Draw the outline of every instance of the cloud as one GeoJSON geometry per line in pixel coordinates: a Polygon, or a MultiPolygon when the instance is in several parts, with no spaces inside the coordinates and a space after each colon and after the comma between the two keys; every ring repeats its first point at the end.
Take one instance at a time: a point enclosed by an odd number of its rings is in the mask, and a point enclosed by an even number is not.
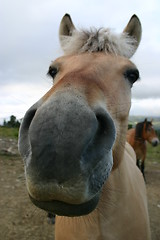
{"type": "MultiPolygon", "coordinates": [[[[160,75],[159,59],[160,53],[160,4],[159,0],[136,0],[131,4],[126,0],[114,0],[109,2],[104,0],[99,1],[95,0],[80,0],[76,1],[70,0],[66,1],[58,0],[36,0],[32,1],[18,0],[14,1],[6,0],[1,0],[0,14],[1,18],[0,25],[0,29],[3,29],[3,34],[1,34],[0,57],[0,95],[1,113],[0,117],[4,117],[13,113],[18,116],[22,116],[30,105],[31,105],[46,92],[52,83],[45,76],[50,62],[62,54],[59,43],[58,36],[58,30],[60,21],[62,17],[66,12],[70,13],[75,24],[79,28],[83,27],[87,28],[91,26],[102,27],[110,27],[119,33],[123,30],[133,13],[136,13],[142,21],[143,34],[140,46],[132,60],[136,64],[140,71],[141,77],[141,81],[135,84],[133,90],[133,98],[137,103],[134,108],[134,113],[139,113],[139,109],[145,108],[146,104],[153,103],[153,99],[159,99],[160,95],[159,91],[160,87],[160,83],[159,79],[160,75]]],[[[153,109],[149,109],[154,113],[153,109]]]]}
{"type": "Polygon", "coordinates": [[[156,99],[151,98],[145,99],[134,99],[132,100],[132,104],[130,112],[130,115],[132,115],[147,116],[145,117],[150,116],[160,116],[160,97],[156,99]]]}
{"type": "Polygon", "coordinates": [[[147,78],[144,77],[143,80],[141,80],[136,83],[135,84],[133,88],[132,93],[133,98],[138,99],[150,99],[148,98],[156,99],[160,97],[160,79],[154,78],[155,77],[147,78]]]}
{"type": "Polygon", "coordinates": [[[28,85],[21,83],[15,83],[5,86],[2,87],[2,93],[0,96],[1,108],[0,119],[8,118],[10,115],[14,115],[19,118],[22,118],[27,110],[29,108],[36,102],[49,90],[52,85],[53,84],[49,81],[45,81],[44,83],[39,85],[35,85],[30,83],[28,85]]]}

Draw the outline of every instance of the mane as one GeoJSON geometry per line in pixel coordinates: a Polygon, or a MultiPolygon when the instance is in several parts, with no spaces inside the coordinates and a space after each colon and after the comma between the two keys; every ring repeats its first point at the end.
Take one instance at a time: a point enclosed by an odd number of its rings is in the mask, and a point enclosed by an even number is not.
{"type": "Polygon", "coordinates": [[[79,30],[74,30],[72,34],[72,36],[60,36],[61,38],[63,49],[65,54],[83,53],[86,52],[102,52],[123,56],[128,58],[134,53],[136,46],[136,39],[132,38],[126,33],[117,34],[111,31],[111,29],[100,28],[100,29],[91,28],[90,31],[85,30],[77,31],[79,30]]]}
{"type": "Polygon", "coordinates": [[[142,133],[143,135],[143,129],[145,122],[146,124],[145,130],[147,131],[148,127],[153,125],[152,124],[152,123],[146,120],[144,122],[140,122],[136,124],[135,133],[135,138],[138,139],[142,139],[143,138],[142,133]]]}

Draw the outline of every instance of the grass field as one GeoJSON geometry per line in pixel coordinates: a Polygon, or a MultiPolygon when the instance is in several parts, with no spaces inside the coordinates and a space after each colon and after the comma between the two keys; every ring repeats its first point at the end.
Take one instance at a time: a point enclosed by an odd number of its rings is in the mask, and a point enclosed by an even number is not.
{"type": "Polygon", "coordinates": [[[18,133],[19,129],[17,128],[11,128],[0,126],[0,137],[3,138],[9,138],[18,139],[18,133]]]}
{"type": "Polygon", "coordinates": [[[146,165],[148,161],[149,162],[154,164],[159,163],[160,165],[160,143],[157,147],[153,147],[149,144],[147,144],[147,150],[146,165]]]}

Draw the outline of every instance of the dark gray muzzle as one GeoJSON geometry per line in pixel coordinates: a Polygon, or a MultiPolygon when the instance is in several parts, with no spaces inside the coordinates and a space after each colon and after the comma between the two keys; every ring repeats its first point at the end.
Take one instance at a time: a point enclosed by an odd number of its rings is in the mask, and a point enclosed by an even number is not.
{"type": "MultiPolygon", "coordinates": [[[[48,193],[51,197],[55,187],[56,196],[59,196],[59,202],[66,198],[66,202],[71,204],[72,200],[78,203],[84,202],[93,198],[101,189],[112,168],[113,161],[112,156],[112,148],[115,138],[115,127],[113,121],[108,113],[103,108],[99,107],[92,110],[84,99],[79,95],[68,92],[59,92],[54,94],[43,103],[41,100],[28,110],[23,120],[20,131],[19,144],[19,149],[25,163],[26,176],[32,183],[40,187],[49,183],[53,186],[48,189],[48,193]],[[66,188],[68,188],[68,197],[63,197],[66,193],[66,188]],[[70,189],[72,189],[72,194],[69,196],[70,189]],[[65,186],[65,191],[63,191],[62,186],[65,186]],[[78,193],[78,188],[80,189],[78,193]]],[[[39,196],[43,196],[43,189],[39,196]]]]}

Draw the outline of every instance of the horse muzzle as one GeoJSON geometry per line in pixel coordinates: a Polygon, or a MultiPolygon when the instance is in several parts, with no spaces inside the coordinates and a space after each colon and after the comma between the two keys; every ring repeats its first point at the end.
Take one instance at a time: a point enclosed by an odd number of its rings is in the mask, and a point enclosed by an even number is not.
{"type": "Polygon", "coordinates": [[[152,139],[152,143],[151,141],[153,147],[156,147],[159,143],[159,139],[157,138],[152,139]]]}
{"type": "Polygon", "coordinates": [[[37,206],[46,210],[60,215],[75,216],[86,214],[91,211],[96,207],[102,187],[109,175],[113,165],[112,150],[115,138],[115,127],[112,119],[109,114],[105,109],[98,107],[91,109],[83,98],[77,94],[71,94],[67,92],[54,94],[44,102],[41,100],[28,110],[24,118],[20,129],[19,142],[19,150],[24,160],[27,186],[30,197],[33,203],[37,206]]]}

